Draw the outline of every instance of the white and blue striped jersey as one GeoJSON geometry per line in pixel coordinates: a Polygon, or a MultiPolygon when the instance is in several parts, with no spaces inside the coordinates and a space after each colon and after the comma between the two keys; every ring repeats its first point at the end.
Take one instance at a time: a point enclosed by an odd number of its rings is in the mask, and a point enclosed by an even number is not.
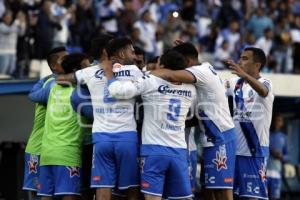
{"type": "MultiPolygon", "coordinates": [[[[97,140],[101,138],[103,140],[118,140],[117,135],[112,133],[129,133],[136,132],[136,122],[134,116],[134,109],[135,99],[133,98],[126,100],[119,100],[112,97],[109,93],[107,86],[107,80],[104,74],[104,70],[99,66],[97,65],[77,71],[75,75],[78,83],[83,84],[87,84],[91,95],[93,110],[94,120],[92,132],[93,132],[93,140],[97,140]],[[96,134],[94,133],[102,133],[102,135],[96,134]]],[[[113,71],[118,80],[122,81],[126,81],[130,80],[134,81],[143,76],[142,72],[134,65],[114,65],[113,71]]],[[[120,137],[125,137],[126,134],[122,134],[124,135],[120,137]]]]}
{"type": "MultiPolygon", "coordinates": [[[[119,81],[112,80],[109,84],[109,90],[111,95],[117,98],[129,98],[136,95],[141,95],[143,100],[144,112],[144,117],[142,133],[142,144],[141,155],[168,155],[187,150],[187,145],[185,139],[185,121],[190,107],[196,96],[196,91],[194,86],[190,84],[184,84],[176,85],[152,75],[147,75],[135,82],[127,82],[126,84],[119,81]]],[[[180,152],[179,155],[183,155],[180,152]]]]}
{"type": "Polygon", "coordinates": [[[261,157],[268,156],[269,152],[269,130],[271,122],[272,114],[272,110],[274,97],[272,89],[272,84],[270,80],[263,78],[259,78],[258,81],[265,85],[268,90],[268,95],[265,97],[260,96],[247,82],[240,78],[234,78],[229,81],[229,87],[227,93],[233,96],[233,106],[234,104],[233,117],[234,121],[237,131],[237,148],[236,153],[237,155],[248,156],[261,157]]]}
{"type": "Polygon", "coordinates": [[[199,124],[201,129],[200,140],[203,147],[208,147],[225,143],[232,140],[236,137],[235,133],[234,124],[232,118],[230,114],[228,102],[225,89],[223,85],[222,81],[215,70],[214,70],[213,66],[206,62],[200,65],[190,67],[185,69],[194,75],[196,81],[195,84],[197,92],[197,104],[196,108],[195,113],[199,120],[199,124]]]}

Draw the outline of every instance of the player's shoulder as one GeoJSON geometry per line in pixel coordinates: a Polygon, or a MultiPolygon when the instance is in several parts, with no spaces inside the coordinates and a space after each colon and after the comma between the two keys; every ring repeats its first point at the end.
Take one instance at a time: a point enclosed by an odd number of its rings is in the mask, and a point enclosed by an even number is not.
{"type": "Polygon", "coordinates": [[[154,86],[156,84],[158,84],[164,82],[164,80],[158,77],[151,74],[147,74],[143,73],[143,76],[140,78],[143,82],[148,83],[154,86]]]}
{"type": "Polygon", "coordinates": [[[113,65],[113,69],[119,70],[117,69],[121,70],[125,70],[123,69],[130,70],[139,70],[140,72],[140,69],[135,65],[123,65],[119,63],[116,63],[113,65]]]}
{"type": "Polygon", "coordinates": [[[266,82],[270,84],[272,84],[272,81],[268,78],[264,77],[260,77],[258,80],[263,83],[266,82]]]}
{"type": "Polygon", "coordinates": [[[270,79],[264,77],[260,77],[258,80],[270,90],[272,87],[272,83],[270,79]]]}
{"type": "Polygon", "coordinates": [[[95,64],[95,65],[90,66],[86,68],[79,70],[78,69],[78,73],[90,74],[94,74],[98,71],[102,71],[100,70],[104,71],[103,70],[99,64],[95,64]]]}

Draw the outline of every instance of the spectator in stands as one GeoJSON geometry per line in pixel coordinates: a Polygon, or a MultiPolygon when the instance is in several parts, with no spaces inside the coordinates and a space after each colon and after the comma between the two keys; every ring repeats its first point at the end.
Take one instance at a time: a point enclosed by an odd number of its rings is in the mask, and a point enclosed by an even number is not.
{"type": "Polygon", "coordinates": [[[0,0],[0,19],[2,17],[5,11],[5,5],[4,0],[0,0]]]}
{"type": "Polygon", "coordinates": [[[101,0],[98,6],[98,10],[100,17],[100,21],[102,25],[107,32],[108,33],[116,36],[117,35],[119,30],[118,27],[118,21],[117,23],[118,18],[121,14],[121,10],[125,7],[124,6],[121,0],[103,0],[102,2],[101,0]]]}
{"type": "Polygon", "coordinates": [[[36,48],[36,57],[41,60],[46,59],[48,52],[52,49],[55,29],[56,30],[61,29],[59,22],[54,16],[51,11],[52,3],[50,0],[45,0],[42,4],[41,10],[40,11],[38,15],[38,19],[36,27],[36,32],[35,36],[36,36],[35,40],[36,48]]]}
{"type": "Polygon", "coordinates": [[[300,61],[299,57],[300,53],[300,15],[296,16],[295,16],[293,24],[291,26],[291,36],[293,44],[293,58],[294,68],[294,72],[299,74],[300,72],[300,61]]]}
{"type": "Polygon", "coordinates": [[[180,37],[182,41],[187,41],[191,43],[196,46],[197,46],[198,42],[199,41],[196,27],[195,23],[191,22],[189,22],[184,25],[186,25],[183,31],[182,32],[181,37],[180,37]]]}
{"type": "Polygon", "coordinates": [[[96,26],[94,13],[91,7],[92,1],[90,0],[79,0],[76,5],[76,9],[74,15],[72,15],[72,24],[70,27],[72,42],[72,46],[78,47],[82,49],[83,52],[87,52],[89,50],[90,42],[91,41],[95,26],[96,26]]]}
{"type": "Polygon", "coordinates": [[[273,54],[277,64],[276,68],[276,72],[279,73],[291,73],[293,69],[292,57],[292,53],[291,38],[290,33],[287,31],[283,32],[276,38],[276,39],[274,43],[274,54],[273,54]]]}
{"type": "Polygon", "coordinates": [[[149,10],[145,10],[141,15],[141,19],[136,22],[135,21],[134,27],[140,30],[140,32],[139,39],[145,44],[144,48],[146,59],[151,59],[155,54],[156,45],[155,44],[155,39],[156,25],[152,19],[150,15],[150,14],[149,10]]]}
{"type": "Polygon", "coordinates": [[[219,32],[218,37],[216,43],[216,48],[219,48],[225,39],[226,40],[227,40],[229,46],[228,47],[229,54],[233,56],[236,52],[236,48],[238,43],[240,40],[239,26],[238,21],[234,21],[236,20],[229,22],[229,27],[224,29],[219,32]]]}
{"type": "MultiPolygon", "coordinates": [[[[31,58],[44,59],[46,54],[53,46],[62,45],[68,45],[69,52],[88,51],[91,39],[102,33],[112,33],[119,36],[130,35],[134,45],[143,49],[146,53],[146,59],[157,55],[173,46],[173,41],[179,38],[190,41],[201,50],[200,59],[213,61],[217,50],[220,49],[224,40],[228,40],[231,59],[237,60],[240,52],[245,46],[256,45],[265,50],[271,60],[272,66],[276,65],[274,72],[300,72],[300,62],[297,56],[300,52],[300,30],[299,25],[300,5],[297,1],[269,0],[247,0],[243,1],[233,0],[214,1],[210,0],[189,0],[185,1],[155,0],[79,0],[75,2],[68,0],[41,0],[0,0],[0,18],[7,9],[12,10],[14,17],[20,10],[25,13],[28,25],[24,35],[18,38],[17,45],[17,69],[13,75],[27,76],[27,69],[30,68],[29,76],[33,76],[39,73],[39,69],[45,69],[42,62],[37,62],[31,58]],[[274,36],[266,42],[263,32],[267,29],[272,29],[274,36]],[[269,46],[272,42],[273,50],[269,52],[269,46]],[[283,38],[290,38],[285,43],[283,38]]],[[[270,72],[274,71],[269,69],[265,68],[270,72]]]]}
{"type": "Polygon", "coordinates": [[[267,27],[264,31],[264,36],[260,38],[256,41],[255,46],[262,49],[266,55],[267,56],[271,55],[270,54],[271,49],[273,44],[273,33],[272,29],[268,28],[267,27]]]}
{"type": "Polygon", "coordinates": [[[195,19],[196,11],[196,1],[194,0],[185,0],[184,2],[183,0],[182,10],[181,8],[180,14],[183,20],[189,22],[193,22],[197,19],[195,19]]]}
{"type": "Polygon", "coordinates": [[[175,40],[179,38],[182,31],[184,29],[183,24],[183,23],[180,16],[175,15],[175,11],[173,10],[172,10],[168,13],[166,21],[162,24],[164,31],[165,32],[163,36],[164,46],[164,50],[166,50],[172,48],[174,44],[173,43],[175,40]]]}
{"type": "Polygon", "coordinates": [[[259,7],[258,9],[257,7],[256,13],[253,15],[252,16],[247,24],[247,29],[250,31],[252,31],[256,39],[257,39],[263,36],[263,33],[266,28],[271,28],[271,30],[274,26],[273,21],[265,14],[265,10],[261,7],[259,7]]]}
{"type": "Polygon", "coordinates": [[[134,9],[132,0],[125,0],[123,1],[124,5],[124,8],[121,13],[119,20],[119,25],[120,33],[123,35],[130,35],[130,34],[132,30],[132,26],[134,23],[137,17],[137,15],[134,9]]]}
{"type": "Polygon", "coordinates": [[[224,69],[225,67],[225,61],[229,59],[230,57],[229,44],[227,40],[224,40],[221,46],[217,48],[215,52],[214,57],[215,60],[214,65],[216,69],[224,69]]]}
{"type": "Polygon", "coordinates": [[[231,4],[231,0],[223,0],[222,3],[222,5],[219,11],[217,16],[216,21],[221,28],[226,28],[231,21],[235,21],[239,20],[240,16],[239,15],[233,8],[231,4]]]}
{"type": "Polygon", "coordinates": [[[69,36],[69,29],[68,25],[71,18],[71,16],[74,12],[76,8],[75,5],[71,5],[68,10],[65,7],[65,0],[56,0],[51,6],[51,12],[52,14],[59,23],[60,25],[60,29],[56,29],[54,33],[54,36],[53,47],[62,46],[66,46],[69,36]]]}
{"type": "Polygon", "coordinates": [[[146,43],[143,43],[145,42],[141,40],[140,37],[141,32],[139,28],[133,27],[130,34],[133,45],[134,46],[136,46],[142,49],[145,49],[146,43]]]}
{"type": "Polygon", "coordinates": [[[25,16],[23,12],[19,12],[15,20],[13,18],[13,12],[10,10],[6,10],[4,14],[3,15],[2,20],[0,23],[0,74],[5,74],[12,75],[15,70],[16,66],[16,51],[18,35],[22,35],[24,34],[26,29],[26,25],[25,16]]]}
{"type": "Polygon", "coordinates": [[[288,158],[287,145],[287,138],[286,134],[281,130],[284,126],[284,120],[281,114],[277,113],[275,114],[274,114],[271,128],[270,137],[270,156],[268,161],[267,170],[268,186],[269,196],[270,200],[278,200],[280,199],[281,189],[282,163],[287,162],[288,158]]]}

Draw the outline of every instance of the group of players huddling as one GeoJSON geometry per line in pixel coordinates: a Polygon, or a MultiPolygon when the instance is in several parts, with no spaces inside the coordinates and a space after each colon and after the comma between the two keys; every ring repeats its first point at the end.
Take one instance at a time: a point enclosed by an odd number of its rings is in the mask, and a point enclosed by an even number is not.
{"type": "Polygon", "coordinates": [[[53,49],[48,55],[47,60],[53,74],[40,80],[33,88],[28,97],[36,103],[34,126],[26,147],[24,189],[35,192],[43,200],[50,200],[58,197],[65,200],[86,199],[93,199],[94,193],[97,200],[123,199],[135,200],[144,199],[148,200],[169,199],[192,199],[195,188],[196,156],[195,151],[188,151],[193,142],[194,125],[201,129],[200,140],[203,147],[201,177],[203,199],[230,200],[234,197],[241,199],[267,199],[266,178],[266,161],[268,157],[269,133],[272,111],[273,96],[271,82],[260,76],[260,69],[266,64],[266,57],[261,49],[251,47],[245,48],[237,65],[232,60],[226,63],[238,77],[223,82],[210,63],[198,63],[198,51],[191,43],[179,42],[172,48],[159,57],[157,68],[150,72],[142,72],[135,64],[136,56],[130,38],[117,38],[103,34],[92,43],[97,49],[97,57],[91,64],[88,56],[80,53],[70,54],[62,47],[53,49]],[[233,118],[229,111],[228,96],[233,96],[233,118]],[[191,136],[186,137],[185,130],[189,130],[191,136]],[[142,128],[136,128],[142,122],[142,128]],[[92,130],[87,126],[92,123],[92,130]]]}

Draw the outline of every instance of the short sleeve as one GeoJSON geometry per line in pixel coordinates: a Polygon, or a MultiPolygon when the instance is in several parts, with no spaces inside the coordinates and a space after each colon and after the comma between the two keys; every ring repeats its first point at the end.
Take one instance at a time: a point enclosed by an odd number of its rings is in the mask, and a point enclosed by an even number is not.
{"type": "Polygon", "coordinates": [[[94,67],[90,67],[79,70],[75,72],[75,76],[77,83],[82,85],[87,84],[90,79],[97,74],[101,74],[101,72],[104,73],[104,71],[96,66],[92,66],[94,67]]]}

